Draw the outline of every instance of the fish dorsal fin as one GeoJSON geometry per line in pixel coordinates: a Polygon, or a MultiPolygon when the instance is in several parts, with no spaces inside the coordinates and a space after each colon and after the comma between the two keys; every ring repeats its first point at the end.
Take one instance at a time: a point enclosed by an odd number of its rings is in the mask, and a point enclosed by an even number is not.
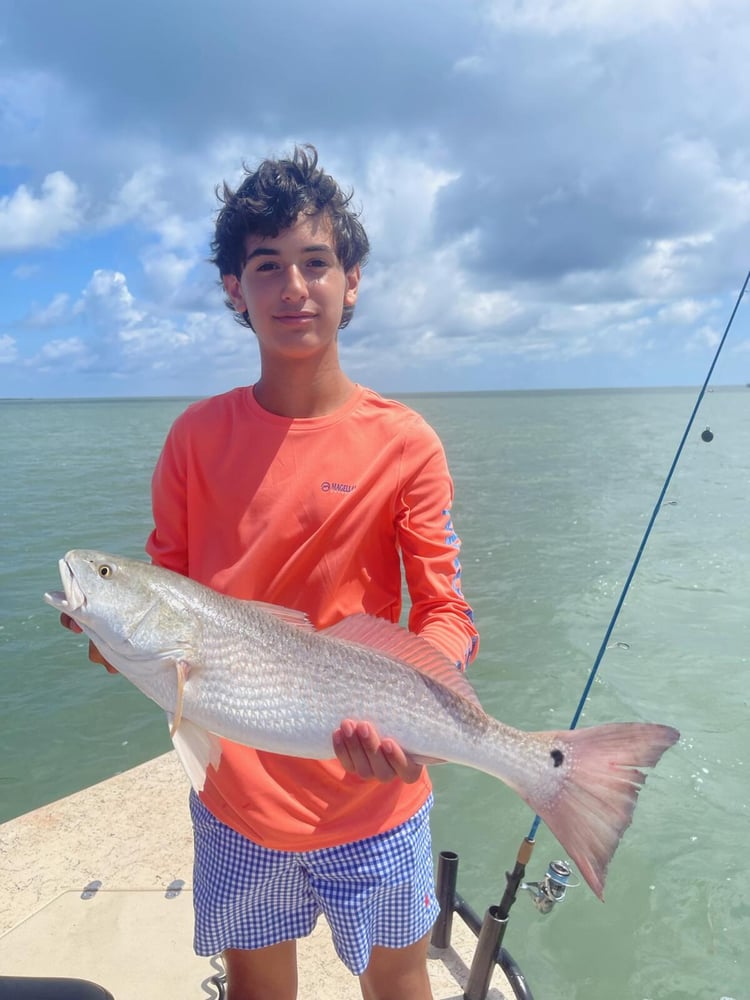
{"type": "Polygon", "coordinates": [[[426,640],[399,625],[378,617],[360,613],[348,617],[322,631],[323,635],[357,644],[386,654],[405,663],[480,707],[479,699],[467,678],[448,657],[426,640]]]}
{"type": "Polygon", "coordinates": [[[255,600],[248,602],[258,609],[302,630],[311,631],[315,631],[315,627],[305,612],[255,600]]]}

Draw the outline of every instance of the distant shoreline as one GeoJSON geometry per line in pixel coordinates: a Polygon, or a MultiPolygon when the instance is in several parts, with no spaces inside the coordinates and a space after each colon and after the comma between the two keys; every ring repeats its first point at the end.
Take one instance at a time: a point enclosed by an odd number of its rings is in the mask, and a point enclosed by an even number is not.
{"type": "MultiPolygon", "coordinates": [[[[392,398],[461,398],[501,396],[581,394],[669,392],[698,392],[701,386],[680,385],[676,386],[564,387],[471,390],[415,390],[400,392],[383,391],[382,395],[392,398]]],[[[30,397],[0,397],[0,403],[77,403],[128,402],[142,403],[147,402],[190,402],[206,398],[205,394],[197,395],[110,396],[30,397]]],[[[709,386],[708,392],[734,391],[750,388],[750,383],[744,384],[739,383],[709,386]]]]}

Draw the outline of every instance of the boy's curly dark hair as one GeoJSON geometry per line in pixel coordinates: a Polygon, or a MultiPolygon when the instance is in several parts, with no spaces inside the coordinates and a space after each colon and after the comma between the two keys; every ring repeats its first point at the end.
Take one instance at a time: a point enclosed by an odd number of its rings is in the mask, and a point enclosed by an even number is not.
{"type": "MultiPolygon", "coordinates": [[[[221,276],[232,274],[239,278],[244,262],[246,236],[251,235],[275,237],[283,230],[292,226],[300,215],[326,214],[331,223],[336,253],[345,271],[365,263],[369,252],[369,241],[357,214],[350,207],[352,194],[345,194],[334,179],[318,167],[318,153],[313,145],[296,146],[291,159],[264,160],[254,172],[245,168],[246,177],[235,192],[226,183],[216,192],[222,206],[217,215],[210,260],[218,267],[221,276]]],[[[345,307],[340,326],[347,326],[354,309],[345,307]]],[[[252,329],[248,315],[235,313],[235,319],[252,329]]],[[[227,299],[226,304],[233,309],[232,303],[227,299]]]]}

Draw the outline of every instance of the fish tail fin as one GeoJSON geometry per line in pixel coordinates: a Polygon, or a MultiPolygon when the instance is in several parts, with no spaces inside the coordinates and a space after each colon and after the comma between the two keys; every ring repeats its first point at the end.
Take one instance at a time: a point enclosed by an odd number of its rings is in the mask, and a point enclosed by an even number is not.
{"type": "Polygon", "coordinates": [[[524,795],[526,800],[547,825],[579,869],[582,876],[597,896],[602,899],[608,865],[624,832],[630,824],[640,789],[647,777],[640,768],[656,766],[663,753],[679,739],[678,731],[668,726],[642,723],[619,723],[567,731],[539,733],[549,755],[548,775],[542,778],[537,794],[524,795]],[[550,779],[556,769],[558,780],[550,779]]]}

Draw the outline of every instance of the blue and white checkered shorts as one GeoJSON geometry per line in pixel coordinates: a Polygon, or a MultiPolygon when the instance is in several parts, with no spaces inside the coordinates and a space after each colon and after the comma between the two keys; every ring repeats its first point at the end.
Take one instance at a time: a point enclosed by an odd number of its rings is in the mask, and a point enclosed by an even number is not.
{"type": "Polygon", "coordinates": [[[212,955],[229,948],[256,949],[310,934],[322,912],[331,928],[336,953],[353,974],[360,975],[367,967],[373,945],[397,948],[409,946],[429,932],[440,910],[435,897],[429,821],[432,796],[413,817],[390,831],[356,842],[304,852],[288,852],[269,849],[255,844],[215,818],[192,792],[190,801],[195,843],[194,885],[195,931],[194,948],[198,955],[212,955]]]}

